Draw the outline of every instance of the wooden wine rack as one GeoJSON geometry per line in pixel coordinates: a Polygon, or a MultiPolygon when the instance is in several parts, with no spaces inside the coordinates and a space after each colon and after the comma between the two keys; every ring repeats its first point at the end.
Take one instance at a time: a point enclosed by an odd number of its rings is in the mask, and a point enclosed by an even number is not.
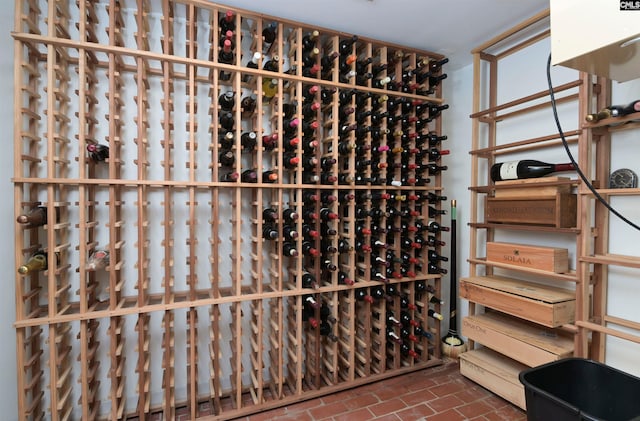
{"type": "MultiPolygon", "coordinates": [[[[317,28],[318,62],[350,35],[198,0],[120,1],[18,0],[15,21],[15,216],[37,206],[46,206],[50,223],[41,227],[15,225],[17,265],[41,248],[48,254],[48,270],[16,277],[18,389],[20,419],[122,419],[162,412],[167,420],[176,418],[176,408],[187,406],[191,419],[212,415],[217,419],[234,418],[441,363],[439,323],[428,317],[429,294],[415,294],[418,281],[440,292],[440,274],[426,273],[426,245],[420,255],[424,270],[412,263],[405,276],[389,280],[417,307],[406,310],[429,334],[409,343],[414,358],[386,338],[386,311],[401,312],[400,296],[368,302],[356,299],[359,291],[385,284],[371,278],[369,259],[360,249],[325,256],[356,285],[339,284],[337,273],[322,269],[320,257],[284,256],[282,240],[263,241],[263,208],[293,209],[304,215],[303,191],[342,193],[387,192],[398,198],[411,194],[443,191],[439,173],[425,186],[346,181],[327,184],[305,182],[303,165],[285,169],[282,145],[270,151],[259,146],[262,134],[284,133],[283,103],[299,103],[296,116],[302,121],[303,88],[313,85],[337,90],[312,117],[317,120],[315,158],[336,158],[335,175],[355,176],[361,161],[373,159],[391,164],[380,176],[401,180],[401,153],[365,151],[339,155],[339,140],[361,145],[401,146],[401,138],[392,136],[401,126],[383,121],[379,127],[386,136],[352,131],[340,137],[340,93],[372,93],[357,105],[355,94],[346,102],[360,111],[370,109],[378,96],[442,105],[441,87],[425,95],[363,85],[341,82],[337,59],[326,79],[302,76],[302,36],[317,28]],[[234,134],[235,173],[255,167],[259,183],[221,181],[228,170],[219,165],[220,93],[235,91],[234,134]],[[235,14],[235,63],[219,63],[220,20],[229,9],[235,14]],[[335,321],[326,336],[310,324],[302,308],[309,296],[326,305],[335,321]],[[95,249],[107,249],[111,260],[105,270],[88,270],[87,260],[95,249]],[[97,144],[109,145],[109,158],[102,162],[91,161],[85,147],[97,144]],[[245,151],[239,138],[248,129],[258,133],[258,148],[245,151]],[[277,24],[277,39],[268,45],[259,34],[273,21],[277,24]],[[303,288],[300,277],[306,269],[319,281],[318,289],[303,288]],[[247,114],[238,104],[243,96],[255,95],[256,111],[247,114]],[[262,64],[275,54],[282,58],[277,72],[262,70],[262,64]],[[264,54],[257,69],[245,67],[254,50],[264,54]],[[261,179],[262,172],[271,168],[279,175],[276,184],[261,179]],[[265,97],[269,79],[278,82],[275,96],[265,97]]],[[[361,38],[353,45],[353,53],[390,66],[375,77],[400,76],[404,67],[416,68],[423,60],[442,60],[437,54],[361,38]]],[[[342,200],[326,205],[341,217],[332,226],[339,234],[322,238],[336,245],[339,238],[357,244],[356,226],[372,227],[373,217],[355,219],[356,201],[342,200]]],[[[416,212],[412,220],[429,218],[428,202],[393,203],[391,199],[364,205],[383,208],[391,204],[416,212]]],[[[441,134],[440,113],[422,128],[410,120],[405,131],[441,134]]],[[[400,232],[378,233],[378,237],[399,253],[400,232]]],[[[382,101],[380,111],[401,115],[387,103],[382,101]]],[[[298,157],[305,149],[302,143],[293,148],[298,157]]],[[[295,135],[307,141],[300,124],[295,135]]],[[[415,140],[410,137],[404,148],[415,148],[415,140]]],[[[356,123],[355,112],[344,121],[356,123]]],[[[302,216],[294,225],[301,232],[302,216]]],[[[294,243],[301,250],[302,234],[294,243]]],[[[369,127],[370,115],[361,124],[369,127]]],[[[282,233],[282,217],[276,227],[282,233]]],[[[320,309],[312,317],[321,320],[320,309]]]]}

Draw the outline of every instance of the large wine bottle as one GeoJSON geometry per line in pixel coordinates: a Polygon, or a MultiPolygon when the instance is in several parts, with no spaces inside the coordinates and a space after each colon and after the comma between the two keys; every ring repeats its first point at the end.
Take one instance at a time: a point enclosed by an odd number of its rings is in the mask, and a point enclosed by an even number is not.
{"type": "Polygon", "coordinates": [[[541,177],[555,172],[566,171],[570,171],[574,169],[574,165],[570,163],[562,164],[552,164],[534,160],[520,160],[494,164],[491,168],[490,176],[493,181],[533,178],[541,177]]]}

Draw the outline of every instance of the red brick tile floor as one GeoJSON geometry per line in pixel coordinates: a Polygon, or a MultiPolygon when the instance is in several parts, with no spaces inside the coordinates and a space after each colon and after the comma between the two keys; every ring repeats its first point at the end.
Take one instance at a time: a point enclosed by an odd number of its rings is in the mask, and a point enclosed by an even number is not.
{"type": "Polygon", "coordinates": [[[446,360],[442,366],[434,367],[333,394],[237,419],[245,421],[266,421],[270,420],[285,421],[313,421],[317,420],[336,421],[390,420],[415,421],[421,420],[434,421],[454,421],[463,420],[486,421],[509,420],[526,420],[526,413],[520,409],[461,375],[457,360],[446,360]]]}
{"type": "MultiPolygon", "coordinates": [[[[526,413],[512,404],[464,377],[460,374],[457,360],[445,359],[445,364],[325,396],[235,419],[235,421],[362,421],[366,420],[421,421],[452,421],[471,420],[475,421],[526,420],[526,413]]],[[[170,421],[189,421],[189,414],[186,407],[176,409],[175,419],[170,421]]],[[[200,416],[206,418],[210,410],[209,403],[202,403],[200,409],[200,416]]],[[[152,414],[149,421],[163,421],[162,412],[152,414]]],[[[137,421],[138,417],[129,417],[127,421],[137,421]]]]}

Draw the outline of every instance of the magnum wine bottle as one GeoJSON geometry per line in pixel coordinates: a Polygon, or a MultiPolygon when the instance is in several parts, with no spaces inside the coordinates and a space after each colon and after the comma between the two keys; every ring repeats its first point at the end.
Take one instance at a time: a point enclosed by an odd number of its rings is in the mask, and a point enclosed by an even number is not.
{"type": "Polygon", "coordinates": [[[555,172],[570,171],[575,169],[572,163],[560,164],[552,164],[535,160],[522,160],[518,161],[512,161],[501,163],[497,163],[492,166],[490,171],[491,179],[495,181],[518,179],[535,178],[541,177],[555,172]]]}

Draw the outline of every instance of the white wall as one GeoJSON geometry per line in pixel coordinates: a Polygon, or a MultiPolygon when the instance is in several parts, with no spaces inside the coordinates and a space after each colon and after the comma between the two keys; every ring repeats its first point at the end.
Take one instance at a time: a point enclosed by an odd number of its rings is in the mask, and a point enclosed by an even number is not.
{"type": "Polygon", "coordinates": [[[13,55],[14,44],[9,32],[13,29],[14,2],[5,2],[0,9],[0,48],[0,58],[0,97],[4,103],[0,112],[0,127],[3,133],[2,142],[5,146],[5,152],[0,154],[0,192],[5,201],[5,205],[0,206],[0,232],[4,232],[5,240],[0,243],[0,267],[4,276],[0,301],[0,407],[2,411],[2,419],[10,420],[17,419],[17,393],[16,384],[17,380],[16,363],[15,331],[13,325],[15,318],[15,278],[13,230],[14,232],[13,189],[11,181],[13,174],[13,55]]]}

